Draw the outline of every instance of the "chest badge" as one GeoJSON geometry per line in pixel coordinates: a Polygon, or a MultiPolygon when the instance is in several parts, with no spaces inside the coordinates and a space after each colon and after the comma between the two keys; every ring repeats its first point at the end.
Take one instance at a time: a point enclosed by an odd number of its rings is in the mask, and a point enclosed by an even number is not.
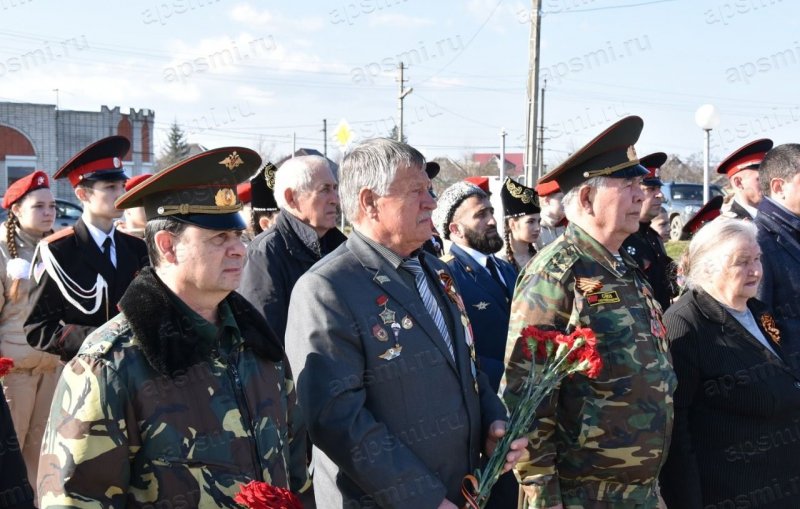
{"type": "Polygon", "coordinates": [[[589,305],[592,306],[607,304],[619,303],[620,299],[616,291],[611,291],[607,292],[599,292],[586,295],[586,299],[589,305]]]}
{"type": "Polygon", "coordinates": [[[482,311],[487,309],[488,308],[490,303],[483,301],[473,304],[473,307],[477,308],[477,309],[482,311]]]}

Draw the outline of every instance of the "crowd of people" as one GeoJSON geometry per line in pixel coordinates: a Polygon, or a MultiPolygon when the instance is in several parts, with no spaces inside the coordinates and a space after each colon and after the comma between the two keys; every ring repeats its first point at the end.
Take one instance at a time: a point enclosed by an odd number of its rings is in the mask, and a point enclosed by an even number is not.
{"type": "Polygon", "coordinates": [[[693,509],[755,507],[800,508],[800,344],[797,340],[800,245],[800,145],[755,140],[726,157],[716,170],[731,182],[727,199],[708,203],[687,226],[693,238],[679,261],[667,256],[659,169],[668,158],[661,152],[639,157],[634,147],[645,124],[634,115],[614,123],[530,187],[508,178],[499,186],[502,222],[499,230],[488,178],[473,178],[453,184],[436,197],[430,184],[441,169],[410,145],[387,139],[366,140],[347,152],[337,172],[323,156],[297,156],[273,166],[245,147],[213,148],[154,174],[128,178],[120,162],[129,141],[117,135],[91,143],[52,175],[71,182],[84,213],[73,227],[52,233],[56,206],[47,172],[36,171],[10,185],[1,202],[9,214],[1,233],[0,355],[15,361],[0,387],[0,508],[240,507],[235,499],[244,484],[257,480],[294,492],[306,508],[464,508],[463,478],[484,466],[505,434],[510,413],[520,405],[524,386],[535,367],[522,331],[530,327],[564,333],[591,328],[603,367],[596,376],[570,375],[538,407],[532,429],[513,440],[486,508],[595,509],[693,509]],[[346,233],[337,227],[341,213],[353,228],[346,233]]]}

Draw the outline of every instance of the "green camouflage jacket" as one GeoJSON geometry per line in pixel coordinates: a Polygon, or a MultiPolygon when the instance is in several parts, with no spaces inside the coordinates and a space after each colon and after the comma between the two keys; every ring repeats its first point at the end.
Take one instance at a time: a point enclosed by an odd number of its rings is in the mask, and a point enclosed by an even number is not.
{"type": "Polygon", "coordinates": [[[46,432],[39,472],[40,507],[144,508],[239,507],[233,500],[241,485],[256,478],[300,493],[310,487],[305,458],[305,428],[295,408],[294,383],[279,342],[259,313],[238,294],[232,293],[220,305],[220,329],[193,313],[169,291],[148,267],[135,278],[120,302],[122,313],[89,335],[77,356],[65,368],[56,392],[46,432]]]}
{"type": "Polygon", "coordinates": [[[577,226],[570,224],[564,235],[541,251],[520,276],[513,299],[507,348],[504,399],[511,410],[516,404],[523,380],[530,370],[530,361],[524,359],[518,337],[522,328],[530,324],[545,329],[570,332],[578,325],[594,329],[604,366],[596,380],[580,375],[565,379],[553,395],[539,407],[534,427],[529,435],[530,460],[517,465],[517,473],[523,484],[535,485],[536,496],[529,500],[531,507],[541,508],[563,503],[565,507],[583,507],[600,500],[606,508],[619,504],[643,504],[635,507],[656,507],[655,483],[669,445],[673,418],[672,399],[676,381],[667,347],[660,308],[636,263],[624,252],[620,262],[606,249],[577,226]]]}

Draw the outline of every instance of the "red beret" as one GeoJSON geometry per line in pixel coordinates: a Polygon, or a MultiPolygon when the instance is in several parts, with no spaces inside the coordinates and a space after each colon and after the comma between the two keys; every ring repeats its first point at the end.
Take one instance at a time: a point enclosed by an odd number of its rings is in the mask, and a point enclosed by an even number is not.
{"type": "Polygon", "coordinates": [[[237,194],[240,201],[244,204],[252,202],[252,186],[250,181],[246,181],[237,185],[237,194]]]}
{"type": "Polygon", "coordinates": [[[543,183],[536,185],[535,190],[539,196],[547,196],[561,191],[557,181],[554,180],[549,182],[543,183]]]}
{"type": "Polygon", "coordinates": [[[469,177],[464,179],[465,181],[474,185],[478,187],[488,194],[490,193],[489,186],[489,181],[488,177],[475,176],[473,177],[469,177]]]}
{"type": "Polygon", "coordinates": [[[3,209],[10,209],[8,208],[31,191],[42,188],[49,188],[49,179],[47,174],[41,170],[37,170],[32,173],[21,178],[9,186],[3,198],[2,205],[3,209]]]}
{"type": "Polygon", "coordinates": [[[143,174],[134,176],[129,179],[125,182],[125,192],[129,191],[140,183],[152,176],[153,174],[145,173],[143,174]]]}

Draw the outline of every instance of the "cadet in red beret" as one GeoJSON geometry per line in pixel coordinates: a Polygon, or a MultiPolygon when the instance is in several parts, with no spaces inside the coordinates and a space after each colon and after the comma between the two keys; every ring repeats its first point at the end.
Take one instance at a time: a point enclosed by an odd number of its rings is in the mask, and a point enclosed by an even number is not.
{"type": "Polygon", "coordinates": [[[721,209],[721,214],[727,217],[751,220],[756,216],[758,203],[762,200],[762,195],[759,182],[759,174],[760,164],[766,154],[774,146],[771,139],[760,139],[749,143],[733,152],[720,163],[717,169],[717,173],[726,175],[729,179],[732,191],[726,198],[721,209]]]}
{"type": "MultiPolygon", "coordinates": [[[[55,201],[51,191],[47,174],[42,171],[36,171],[21,178],[8,187],[2,201],[2,207],[8,211],[8,217],[0,230],[0,317],[0,355],[13,359],[16,369],[4,377],[2,381],[18,441],[18,449],[21,453],[27,468],[27,475],[35,489],[41,442],[56,382],[60,374],[59,357],[36,351],[27,344],[23,327],[24,319],[30,311],[29,296],[32,284],[29,280],[30,264],[36,245],[42,238],[51,233],[56,213],[55,201]]],[[[19,472],[11,472],[0,467],[0,477],[26,473],[24,468],[19,472]]],[[[2,444],[0,451],[7,452],[9,444],[2,444]]]]}
{"type": "Polygon", "coordinates": [[[41,268],[34,271],[36,286],[31,295],[33,307],[25,323],[25,329],[28,343],[35,348],[56,354],[66,361],[75,355],[88,334],[117,314],[117,303],[135,274],[147,263],[147,251],[143,240],[116,230],[115,222],[123,213],[114,206],[114,201],[124,193],[127,177],[120,162],[130,148],[130,140],[121,136],[112,136],[93,143],[74,156],[55,173],[54,178],[69,180],[83,208],[82,216],[73,227],[63,229],[40,242],[33,264],[41,268]]]}
{"type": "Polygon", "coordinates": [[[568,222],[565,216],[561,201],[563,197],[563,193],[555,180],[545,183],[540,183],[535,186],[535,190],[539,197],[539,202],[541,210],[540,215],[540,233],[534,244],[537,251],[541,249],[552,242],[564,232],[568,222]]]}

